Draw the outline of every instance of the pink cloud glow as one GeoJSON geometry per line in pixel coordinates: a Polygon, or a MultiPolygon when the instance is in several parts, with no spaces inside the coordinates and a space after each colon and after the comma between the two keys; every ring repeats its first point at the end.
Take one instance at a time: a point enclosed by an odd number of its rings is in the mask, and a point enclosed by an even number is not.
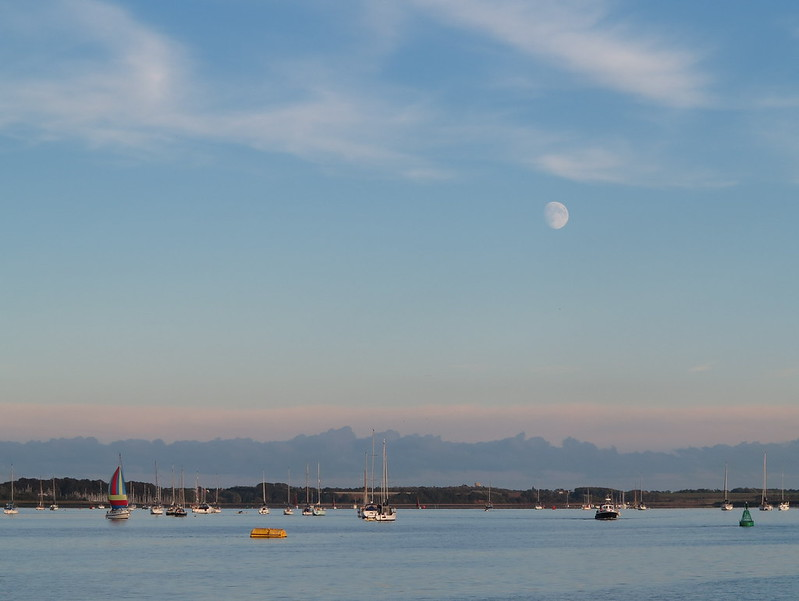
{"type": "Polygon", "coordinates": [[[223,439],[240,437],[263,441],[290,439],[299,434],[316,434],[330,429],[351,426],[358,435],[366,437],[373,427],[378,430],[394,429],[403,434],[433,434],[451,441],[473,442],[495,440],[525,433],[528,437],[539,436],[557,445],[565,438],[572,437],[604,447],[616,446],[620,451],[669,450],[691,446],[709,446],[749,441],[782,442],[795,439],[799,420],[799,408],[785,406],[759,407],[755,413],[748,407],[653,408],[587,404],[527,405],[488,407],[473,405],[432,405],[398,408],[309,406],[269,409],[192,408],[153,406],[115,407],[84,404],[50,405],[0,404],[4,417],[0,429],[0,440],[21,441],[93,436],[104,442],[131,438],[166,441],[223,439]]]}

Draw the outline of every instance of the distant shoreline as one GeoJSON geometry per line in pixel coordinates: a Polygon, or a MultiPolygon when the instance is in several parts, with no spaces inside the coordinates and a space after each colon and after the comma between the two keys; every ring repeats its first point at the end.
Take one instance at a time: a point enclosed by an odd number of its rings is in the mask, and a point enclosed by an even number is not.
{"type": "MultiPolygon", "coordinates": [[[[616,503],[627,503],[626,511],[636,511],[641,497],[647,509],[719,508],[723,499],[723,492],[709,490],[689,491],[617,491],[610,489],[592,488],[573,491],[558,490],[524,491],[504,489],[492,489],[490,498],[493,509],[533,509],[538,502],[546,510],[580,510],[584,504],[594,507],[607,496],[611,496],[616,503]]],[[[461,486],[434,488],[428,487],[393,489],[389,491],[390,503],[401,510],[430,509],[471,509],[484,510],[489,497],[487,488],[461,486]]],[[[67,479],[56,481],[56,499],[61,509],[88,509],[108,503],[96,482],[92,482],[92,494],[87,495],[84,481],[67,479]]],[[[254,510],[262,505],[262,486],[215,490],[203,489],[208,501],[225,509],[240,511],[254,510]]],[[[363,502],[363,489],[321,489],[322,506],[345,511],[363,502]]],[[[753,489],[731,491],[726,495],[736,510],[747,505],[752,509],[760,504],[762,491],[753,489]]],[[[34,508],[39,502],[38,487],[28,486],[16,488],[15,503],[22,508],[34,508]]],[[[140,507],[148,506],[154,498],[155,488],[153,484],[133,482],[132,486],[137,492],[133,500],[140,507]]],[[[267,505],[274,508],[286,506],[286,485],[267,484],[267,505]]],[[[799,491],[793,490],[779,491],[769,490],[768,500],[775,505],[783,498],[795,507],[799,507],[799,491]]],[[[292,488],[292,506],[304,505],[305,489],[292,488]]],[[[46,481],[48,488],[44,490],[43,505],[48,508],[52,500],[50,481],[46,481]]],[[[184,490],[188,508],[195,502],[195,488],[184,490]]],[[[8,500],[9,482],[0,484],[0,501],[8,500]]],[[[171,489],[162,489],[162,498],[167,505],[171,498],[171,489]]]]}

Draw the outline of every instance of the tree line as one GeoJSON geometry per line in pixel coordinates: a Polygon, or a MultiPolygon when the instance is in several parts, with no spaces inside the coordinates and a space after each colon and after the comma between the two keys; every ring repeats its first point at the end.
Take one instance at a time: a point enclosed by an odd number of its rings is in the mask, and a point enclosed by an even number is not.
{"type": "MultiPolygon", "coordinates": [[[[490,488],[476,483],[471,485],[432,487],[431,486],[389,488],[390,503],[399,507],[483,507],[490,501],[495,508],[520,508],[531,507],[539,504],[546,508],[578,507],[584,504],[596,505],[607,497],[632,504],[643,502],[649,507],[714,507],[720,504],[723,494],[720,490],[710,489],[663,491],[620,490],[603,487],[578,487],[572,490],[560,489],[534,489],[518,490],[502,488],[490,488]]],[[[200,502],[218,503],[223,506],[254,506],[262,504],[265,495],[267,504],[274,506],[303,505],[307,501],[316,502],[318,495],[324,505],[346,507],[360,503],[363,499],[363,489],[325,487],[320,490],[301,487],[289,487],[286,483],[275,482],[249,486],[237,486],[226,488],[183,488],[183,496],[187,503],[200,502]]],[[[88,506],[106,501],[108,483],[102,480],[63,478],[43,479],[21,478],[14,481],[14,500],[19,506],[34,505],[42,500],[48,504],[55,501],[64,506],[88,506]]],[[[127,483],[129,499],[139,504],[149,504],[159,497],[154,483],[131,481],[127,483]]],[[[737,488],[729,491],[728,496],[733,503],[741,506],[745,503],[756,506],[760,501],[762,490],[752,488],[737,488]]],[[[772,500],[784,497],[793,503],[799,496],[796,490],[777,491],[771,489],[768,496],[772,500]]],[[[179,497],[181,490],[161,486],[160,497],[165,503],[171,502],[173,493],[179,497]]],[[[0,498],[6,502],[11,499],[11,481],[0,484],[0,498]]]]}

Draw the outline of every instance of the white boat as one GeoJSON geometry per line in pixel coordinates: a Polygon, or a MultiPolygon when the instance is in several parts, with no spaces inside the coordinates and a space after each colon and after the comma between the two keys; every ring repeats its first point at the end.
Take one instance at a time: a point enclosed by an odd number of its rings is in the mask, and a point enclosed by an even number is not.
{"type": "Polygon", "coordinates": [[[199,475],[197,475],[195,480],[194,499],[194,503],[191,508],[192,513],[201,514],[210,514],[215,513],[213,508],[206,500],[207,489],[199,485],[199,475]]]}
{"type": "Polygon", "coordinates": [[[761,503],[759,507],[760,511],[773,511],[773,505],[768,502],[767,497],[767,480],[766,457],[766,453],[764,453],[763,460],[763,486],[762,490],[761,503]]]}
{"type": "Polygon", "coordinates": [[[484,507],[484,510],[487,511],[493,509],[493,505],[491,501],[491,486],[489,483],[488,490],[488,496],[487,501],[484,507]]]}
{"type": "Polygon", "coordinates": [[[643,490],[642,479],[639,484],[639,488],[636,492],[635,508],[640,511],[647,510],[648,508],[645,503],[643,499],[643,490]]]}
{"type": "Polygon", "coordinates": [[[267,515],[271,512],[267,505],[266,496],[265,475],[266,474],[262,473],[262,488],[263,502],[262,506],[258,510],[259,515],[267,515]]]}
{"type": "Polygon", "coordinates": [[[59,509],[59,507],[56,500],[56,486],[55,479],[53,476],[52,483],[52,489],[53,503],[49,506],[49,510],[55,511],[59,509]]]}
{"type": "Polygon", "coordinates": [[[313,509],[310,496],[309,479],[309,467],[306,463],[305,480],[305,486],[306,496],[305,505],[301,512],[302,516],[313,516],[313,509]]]}
{"type": "Polygon", "coordinates": [[[215,496],[215,501],[214,503],[211,507],[211,513],[222,513],[222,509],[219,500],[219,493],[220,491],[219,486],[217,486],[215,496]]]}
{"type": "Polygon", "coordinates": [[[155,475],[155,499],[154,503],[150,507],[150,514],[153,515],[159,516],[164,514],[164,510],[163,506],[162,501],[161,489],[159,485],[157,463],[154,463],[155,475]]]}
{"type": "Polygon", "coordinates": [[[108,498],[111,508],[106,514],[106,518],[112,520],[120,520],[129,518],[131,512],[128,505],[128,499],[123,474],[121,460],[119,465],[116,469],[111,478],[108,488],[108,498]]]}
{"type": "Polygon", "coordinates": [[[320,470],[320,466],[318,462],[317,467],[317,499],[315,504],[312,509],[312,515],[317,516],[325,516],[326,512],[325,508],[321,505],[321,487],[320,470]]]}
{"type": "Polygon", "coordinates": [[[36,507],[35,506],[35,510],[39,511],[43,511],[46,509],[44,505],[43,485],[41,479],[39,480],[40,486],[39,497],[39,501],[36,507]]]}
{"type": "Polygon", "coordinates": [[[730,511],[733,509],[733,505],[728,498],[728,489],[727,474],[728,470],[725,462],[724,481],[724,499],[722,502],[720,507],[722,511],[730,511]]]}
{"type": "Polygon", "coordinates": [[[199,514],[208,514],[215,513],[215,511],[211,505],[205,502],[202,502],[192,507],[192,512],[199,514]]]}
{"type": "Polygon", "coordinates": [[[607,496],[603,504],[600,505],[595,514],[595,519],[604,521],[615,520],[620,517],[620,512],[614,504],[609,496],[607,496]]]}
{"type": "Polygon", "coordinates": [[[13,515],[18,514],[19,511],[15,504],[14,495],[14,480],[13,465],[11,468],[10,493],[10,502],[6,504],[3,510],[4,514],[13,515]]]}
{"type": "Polygon", "coordinates": [[[790,505],[788,501],[785,500],[784,493],[784,474],[782,474],[782,485],[781,500],[778,506],[778,511],[786,511],[790,509],[790,505]]]}
{"type": "MultiPolygon", "coordinates": [[[[379,499],[376,501],[374,495],[374,487],[372,487],[372,493],[370,499],[366,499],[367,486],[365,484],[365,501],[359,512],[359,517],[367,521],[391,522],[396,521],[397,515],[396,508],[388,503],[388,466],[387,461],[386,440],[383,441],[382,464],[382,473],[379,499]]],[[[372,473],[374,473],[374,433],[373,436],[373,452],[372,473]]]]}
{"type": "Polygon", "coordinates": [[[283,510],[283,515],[293,515],[294,513],[291,503],[290,470],[288,471],[287,488],[287,501],[286,505],[283,510]]]}
{"type": "Polygon", "coordinates": [[[184,474],[183,469],[181,469],[180,482],[180,487],[177,494],[174,489],[174,473],[173,476],[173,481],[172,504],[166,511],[166,516],[179,517],[186,517],[188,513],[185,508],[185,495],[184,474]]]}

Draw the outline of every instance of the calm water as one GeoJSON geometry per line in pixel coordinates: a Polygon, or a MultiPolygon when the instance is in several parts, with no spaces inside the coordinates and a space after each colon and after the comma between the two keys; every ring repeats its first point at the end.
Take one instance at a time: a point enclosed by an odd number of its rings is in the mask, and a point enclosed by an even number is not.
{"type": "Polygon", "coordinates": [[[63,510],[55,512],[24,509],[16,516],[0,515],[0,543],[4,552],[0,581],[0,599],[27,600],[189,599],[193,601],[280,600],[304,601],[327,600],[363,601],[413,599],[436,600],[639,600],[794,599],[799,589],[799,510],[765,512],[753,511],[755,528],[739,528],[740,510],[672,510],[626,511],[618,522],[597,522],[592,512],[576,510],[402,510],[396,523],[367,523],[356,519],[354,510],[329,511],[326,517],[282,516],[279,509],[260,517],[255,510],[180,518],[152,516],[140,509],[126,522],[107,521],[102,510],[63,510]],[[252,527],[285,528],[287,539],[249,539],[252,527]]]}

